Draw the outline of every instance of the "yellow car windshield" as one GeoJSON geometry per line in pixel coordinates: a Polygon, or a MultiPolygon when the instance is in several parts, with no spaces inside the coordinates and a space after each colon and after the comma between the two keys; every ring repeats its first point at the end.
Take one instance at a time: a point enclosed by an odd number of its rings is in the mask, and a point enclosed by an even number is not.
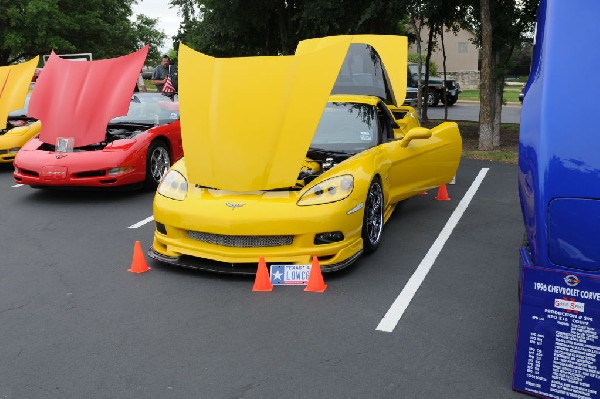
{"type": "Polygon", "coordinates": [[[318,126],[310,146],[312,150],[319,150],[330,151],[353,154],[363,151],[377,144],[378,134],[376,112],[374,106],[368,104],[343,102],[329,102],[322,115],[318,126]]]}
{"type": "Polygon", "coordinates": [[[27,116],[27,112],[30,99],[31,95],[31,92],[26,95],[24,107],[22,109],[16,110],[9,112],[8,117],[9,119],[14,118],[24,118],[27,116]]]}

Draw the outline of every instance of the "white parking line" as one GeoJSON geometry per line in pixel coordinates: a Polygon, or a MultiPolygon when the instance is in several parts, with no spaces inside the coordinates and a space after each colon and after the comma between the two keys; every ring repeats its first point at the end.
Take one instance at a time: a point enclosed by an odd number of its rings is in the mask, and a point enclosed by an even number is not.
{"type": "Polygon", "coordinates": [[[135,229],[140,227],[154,220],[153,216],[151,216],[147,218],[128,227],[130,229],[135,229]]]}
{"type": "Polygon", "coordinates": [[[16,184],[11,187],[13,188],[17,188],[23,186],[23,184],[16,184]]]}
{"type": "Polygon", "coordinates": [[[450,217],[448,221],[427,253],[396,299],[378,325],[376,330],[386,332],[393,332],[400,319],[405,311],[439,255],[449,237],[461,218],[481,184],[490,168],[482,168],[466,193],[450,217]]]}

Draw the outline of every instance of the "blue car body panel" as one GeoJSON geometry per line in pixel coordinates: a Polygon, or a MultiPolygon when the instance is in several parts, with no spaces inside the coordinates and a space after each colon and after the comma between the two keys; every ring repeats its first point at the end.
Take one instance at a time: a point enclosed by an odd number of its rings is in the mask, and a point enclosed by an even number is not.
{"type": "Polygon", "coordinates": [[[600,271],[600,125],[594,118],[600,109],[598,95],[600,83],[592,80],[586,90],[573,92],[573,83],[581,68],[596,68],[600,63],[600,22],[600,0],[542,0],[538,12],[538,22],[531,74],[526,86],[521,118],[519,154],[519,194],[531,259],[536,266],[589,271],[600,271]],[[565,98],[574,98],[571,104],[565,104],[565,98]]]}

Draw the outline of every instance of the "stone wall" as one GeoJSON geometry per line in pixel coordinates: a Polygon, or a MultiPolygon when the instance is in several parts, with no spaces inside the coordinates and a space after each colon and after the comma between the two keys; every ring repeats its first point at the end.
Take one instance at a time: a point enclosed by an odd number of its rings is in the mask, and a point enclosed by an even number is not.
{"type": "MultiPolygon", "coordinates": [[[[479,89],[480,75],[479,71],[461,71],[459,72],[447,72],[446,75],[448,79],[454,79],[459,83],[462,90],[466,90],[479,89]]],[[[443,73],[440,71],[438,71],[441,77],[443,73]]]]}

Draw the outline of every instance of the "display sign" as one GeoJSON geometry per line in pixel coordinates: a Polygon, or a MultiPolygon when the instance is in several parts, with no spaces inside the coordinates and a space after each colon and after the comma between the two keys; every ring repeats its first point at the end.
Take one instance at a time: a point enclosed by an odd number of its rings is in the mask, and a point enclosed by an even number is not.
{"type": "Polygon", "coordinates": [[[311,265],[270,265],[270,271],[271,283],[274,285],[306,285],[308,281],[310,273],[311,265]]]}
{"type": "MultiPolygon", "coordinates": [[[[79,53],[75,54],[65,54],[57,55],[61,58],[66,59],[73,61],[92,61],[92,53],[79,53]]],[[[43,55],[43,59],[45,65],[48,60],[50,56],[50,55],[43,55]]]]}
{"type": "Polygon", "coordinates": [[[598,333],[600,324],[600,279],[596,276],[580,273],[572,273],[551,269],[546,269],[529,266],[521,266],[521,288],[522,292],[513,384],[513,389],[547,398],[575,398],[579,399],[600,397],[600,341],[598,333]]]}

